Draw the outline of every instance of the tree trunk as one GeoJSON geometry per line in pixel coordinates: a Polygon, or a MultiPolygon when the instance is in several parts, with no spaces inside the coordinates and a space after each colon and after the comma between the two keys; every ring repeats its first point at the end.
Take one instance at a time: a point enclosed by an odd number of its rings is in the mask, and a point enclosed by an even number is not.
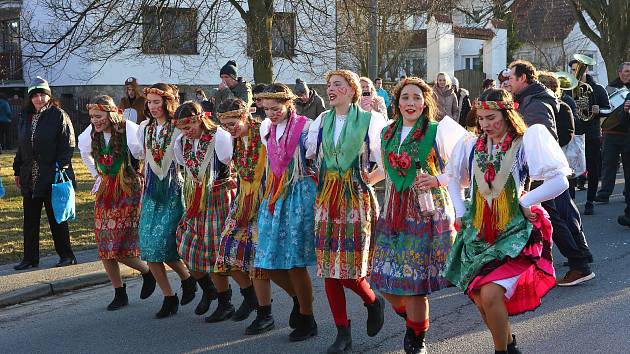
{"type": "Polygon", "coordinates": [[[249,10],[247,13],[247,18],[244,19],[250,36],[250,46],[249,51],[252,55],[254,74],[254,79],[256,83],[271,83],[273,79],[272,33],[273,10],[272,1],[258,0],[248,0],[249,10]]]}

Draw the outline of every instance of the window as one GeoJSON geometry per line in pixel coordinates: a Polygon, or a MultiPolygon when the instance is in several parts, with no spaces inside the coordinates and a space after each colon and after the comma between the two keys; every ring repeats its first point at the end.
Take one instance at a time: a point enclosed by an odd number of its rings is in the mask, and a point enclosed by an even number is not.
{"type": "Polygon", "coordinates": [[[4,21],[0,21],[0,53],[14,52],[20,50],[19,41],[20,32],[19,29],[19,19],[13,19],[4,21]]]}
{"type": "MultiPolygon", "coordinates": [[[[275,57],[280,57],[290,59],[295,56],[296,34],[296,17],[295,13],[287,12],[275,12],[274,15],[272,25],[272,55],[275,57]]],[[[247,44],[247,53],[250,57],[254,54],[251,50],[251,39],[248,31],[247,44]]]]}
{"type": "Polygon", "coordinates": [[[465,69],[474,70],[481,70],[481,58],[478,56],[467,56],[469,57],[464,57],[464,67],[465,69]]]}
{"type": "Polygon", "coordinates": [[[197,10],[184,8],[168,8],[148,7],[144,13],[143,36],[142,48],[144,54],[197,54],[197,10]]]}

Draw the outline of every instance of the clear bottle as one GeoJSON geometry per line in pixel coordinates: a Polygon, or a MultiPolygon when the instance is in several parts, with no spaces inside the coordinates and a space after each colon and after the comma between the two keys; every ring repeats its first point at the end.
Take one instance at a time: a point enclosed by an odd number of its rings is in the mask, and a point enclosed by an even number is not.
{"type": "MultiPolygon", "coordinates": [[[[421,214],[424,216],[430,216],[434,215],[435,211],[435,205],[433,200],[433,196],[430,189],[421,189],[418,183],[414,183],[413,190],[416,198],[417,204],[420,209],[421,214]]],[[[417,169],[419,174],[427,174],[421,167],[417,169]]]]}

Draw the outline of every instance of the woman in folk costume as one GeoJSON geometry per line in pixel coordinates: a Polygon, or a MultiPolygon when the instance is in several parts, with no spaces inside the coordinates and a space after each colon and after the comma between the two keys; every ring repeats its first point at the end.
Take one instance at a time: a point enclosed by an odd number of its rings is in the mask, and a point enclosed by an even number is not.
{"type": "Polygon", "coordinates": [[[446,115],[438,124],[436,117],[438,109],[431,89],[422,79],[411,77],[400,82],[394,90],[394,122],[382,132],[382,148],[385,170],[387,174],[385,204],[376,226],[375,245],[370,282],[391,304],[396,313],[406,319],[406,332],[404,340],[405,353],[426,353],[424,338],[429,326],[428,295],[450,285],[442,275],[447,256],[455,237],[454,220],[454,211],[447,192],[448,178],[445,166],[455,145],[467,132],[455,121],[446,115]]]}
{"type": "Polygon", "coordinates": [[[196,283],[186,267],[181,261],[178,253],[175,234],[177,225],[183,214],[182,187],[182,177],[174,160],[173,146],[176,138],[180,133],[171,120],[178,105],[171,85],[159,83],[143,90],[148,102],[144,114],[148,118],[139,125],[138,136],[143,148],[145,184],[142,197],[142,204],[139,228],[141,258],[148,262],[151,271],[164,295],[162,307],[155,318],[163,318],[176,313],[179,305],[179,299],[172,289],[166,274],[165,263],[176,272],[182,281],[183,292],[181,302],[182,306],[192,301],[195,295],[196,283]]]}
{"type": "Polygon", "coordinates": [[[309,130],[307,158],[316,159],[319,169],[318,187],[315,211],[315,243],[318,275],[325,278],[325,287],[328,300],[338,331],[337,339],[328,350],[333,353],[349,349],[350,343],[342,339],[350,333],[350,322],[347,317],[344,287],[349,288],[361,297],[368,311],[367,334],[374,337],[383,326],[384,299],[373,292],[365,278],[370,274],[373,229],[378,213],[378,205],[372,185],[385,178],[381,163],[381,142],[380,133],[387,122],[380,113],[363,111],[358,105],[361,89],[358,76],[349,70],[338,70],[327,73],[327,92],[332,109],[323,113],[314,121],[309,130]],[[374,170],[374,161],[379,164],[374,170]]]}
{"type": "Polygon", "coordinates": [[[314,173],[307,167],[306,152],[306,139],[310,120],[303,116],[297,115],[294,103],[295,96],[285,84],[271,84],[266,91],[258,96],[263,99],[263,105],[268,118],[260,126],[262,142],[266,147],[268,162],[264,196],[258,212],[258,242],[256,246],[255,267],[267,270],[272,280],[284,289],[294,300],[289,322],[290,327],[295,329],[289,334],[290,341],[301,341],[317,335],[317,326],[313,314],[313,297],[311,281],[307,267],[315,264],[313,210],[316,190],[314,173]]]}
{"type": "Polygon", "coordinates": [[[496,353],[521,353],[516,347],[515,335],[511,334],[508,316],[533,310],[539,306],[542,298],[556,283],[551,255],[552,229],[547,214],[536,204],[556,197],[568,187],[566,176],[572,173],[561,149],[543,125],[526,127],[510,94],[503,89],[490,89],[485,91],[474,105],[480,137],[473,139],[462,139],[455,149],[449,162],[449,192],[456,210],[457,222],[461,227],[446,264],[445,277],[465,292],[474,302],[491,332],[496,353]],[[542,185],[524,195],[524,184],[529,179],[543,181],[542,185]],[[470,187],[470,203],[462,200],[464,187],[470,187]]]}
{"type": "Polygon", "coordinates": [[[262,141],[260,133],[261,121],[252,116],[245,102],[238,98],[225,100],[219,108],[218,119],[223,127],[228,131],[235,140],[233,160],[238,179],[238,191],[221,235],[221,243],[215,267],[218,272],[230,273],[235,279],[240,278],[245,285],[248,277],[252,279],[253,285],[241,290],[245,300],[242,307],[231,318],[236,321],[244,320],[251,311],[252,306],[256,306],[257,312],[256,318],[246,330],[245,334],[259,334],[273,329],[275,324],[271,311],[271,285],[267,271],[254,267],[255,250],[258,237],[257,217],[261,201],[264,195],[264,189],[266,158],[266,149],[262,141]]]}
{"type": "Polygon", "coordinates": [[[96,195],[94,210],[94,230],[98,251],[98,255],[115,290],[114,300],[106,307],[109,311],[120,309],[128,304],[128,297],[120,273],[119,262],[124,264],[141,272],[143,277],[143,285],[139,298],[146,299],[155,291],[156,282],[146,263],[139,260],[140,250],[138,231],[142,186],[138,158],[142,153],[142,148],[137,139],[137,125],[123,118],[111,97],[107,96],[97,96],[86,106],[92,123],[78,138],[78,144],[83,162],[96,180],[92,193],[96,195]]]}

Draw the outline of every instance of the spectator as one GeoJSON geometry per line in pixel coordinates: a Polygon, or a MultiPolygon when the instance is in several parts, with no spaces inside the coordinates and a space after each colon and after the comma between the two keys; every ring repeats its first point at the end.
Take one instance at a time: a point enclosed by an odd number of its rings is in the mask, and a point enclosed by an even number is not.
{"type": "Polygon", "coordinates": [[[138,84],[137,79],[133,77],[129,77],[125,82],[125,96],[121,98],[119,108],[123,110],[123,115],[126,120],[129,120],[138,124],[145,120],[144,112],[146,100],[142,94],[138,84]]]}
{"type": "Polygon", "coordinates": [[[486,79],[483,81],[482,88],[482,92],[488,89],[492,89],[496,88],[496,81],[493,79],[486,79]]]}
{"type": "Polygon", "coordinates": [[[2,150],[6,148],[6,134],[9,130],[11,121],[12,111],[8,101],[6,97],[3,93],[0,93],[0,153],[2,153],[2,150]]]}
{"type": "Polygon", "coordinates": [[[296,81],[294,93],[299,97],[295,101],[296,110],[298,115],[302,115],[312,120],[316,119],[325,109],[323,99],[318,95],[316,91],[310,89],[305,81],[298,78],[296,81]]]}
{"type": "Polygon", "coordinates": [[[383,88],[383,82],[381,77],[375,79],[374,84],[378,96],[382,97],[385,103],[386,108],[389,110],[391,101],[390,98],[389,92],[383,88]]]}
{"type": "Polygon", "coordinates": [[[510,77],[510,72],[509,68],[504,70],[498,74],[499,88],[507,90],[508,92],[512,92],[512,88],[511,88],[509,79],[510,77]]]}
{"type": "Polygon", "coordinates": [[[459,82],[457,78],[453,77],[452,80],[452,85],[458,101],[458,106],[460,109],[459,117],[457,117],[459,124],[466,128],[467,124],[467,118],[468,114],[471,110],[471,104],[468,90],[459,87],[459,82]]]}
{"type": "Polygon", "coordinates": [[[264,100],[257,96],[262,93],[267,89],[268,85],[264,84],[257,84],[252,90],[254,102],[256,108],[256,112],[250,114],[257,118],[261,121],[265,119],[266,115],[262,101],[264,100]]]}
{"type": "Polygon", "coordinates": [[[542,84],[552,91],[559,100],[559,110],[555,116],[557,132],[558,134],[558,142],[561,147],[563,147],[571,141],[575,132],[575,126],[573,112],[569,104],[565,103],[562,99],[562,91],[560,88],[560,83],[556,75],[550,72],[540,71],[538,74],[538,78],[541,84],[542,84]]]}
{"type": "Polygon", "coordinates": [[[374,85],[370,79],[366,77],[361,77],[360,82],[362,91],[362,95],[359,103],[362,109],[368,112],[374,111],[380,113],[387,120],[388,117],[385,102],[377,93],[374,85]]]}
{"type": "Polygon", "coordinates": [[[238,76],[238,66],[236,62],[230,59],[220,70],[220,75],[221,81],[218,87],[218,91],[215,96],[213,120],[218,123],[217,115],[217,110],[221,103],[229,98],[239,98],[243,100],[249,108],[253,103],[253,98],[251,84],[243,80],[243,78],[238,76]]]}
{"type": "Polygon", "coordinates": [[[204,91],[200,88],[198,88],[195,92],[197,101],[200,105],[202,108],[204,112],[208,112],[212,113],[214,109],[213,110],[214,107],[211,101],[209,101],[204,91]]]}
{"type": "Polygon", "coordinates": [[[53,212],[51,198],[51,186],[54,181],[56,164],[65,171],[72,182],[76,185],[71,159],[74,153],[75,139],[72,123],[69,116],[59,106],[56,100],[52,98],[51,91],[47,81],[38,76],[28,88],[29,101],[18,127],[18,147],[13,165],[16,184],[22,195],[24,217],[23,221],[24,253],[22,260],[14,269],[21,270],[39,266],[39,243],[41,208],[45,208],[56,251],[60,258],[57,267],[72,265],[78,263],[71,248],[67,221],[57,223],[53,212]]]}
{"type": "Polygon", "coordinates": [[[433,92],[438,104],[438,114],[436,118],[439,122],[444,116],[448,116],[456,120],[457,120],[459,116],[458,100],[456,94],[453,89],[451,78],[446,72],[440,72],[437,76],[435,84],[433,86],[433,92]]]}

